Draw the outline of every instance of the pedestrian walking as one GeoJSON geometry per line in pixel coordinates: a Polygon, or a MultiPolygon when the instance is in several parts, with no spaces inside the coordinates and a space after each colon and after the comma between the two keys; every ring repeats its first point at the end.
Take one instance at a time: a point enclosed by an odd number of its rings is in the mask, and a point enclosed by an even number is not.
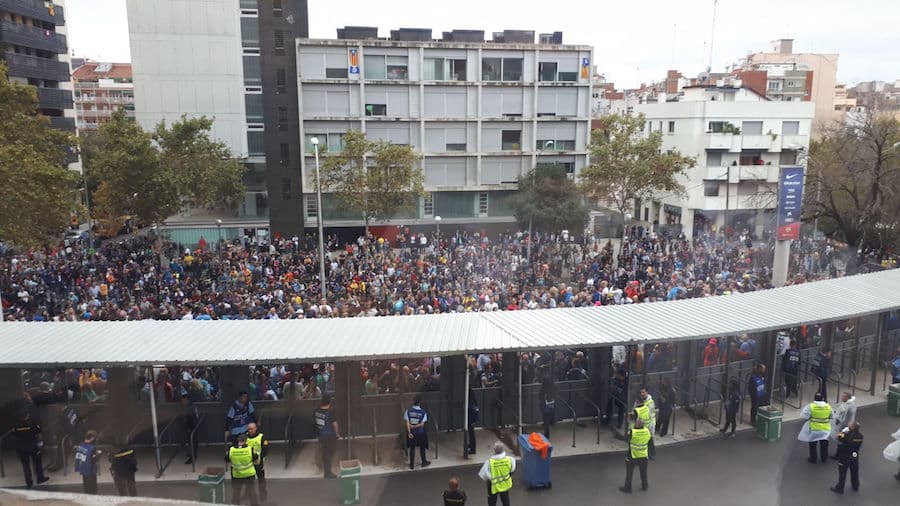
{"type": "Polygon", "coordinates": [[[87,431],[83,442],[76,448],[75,459],[75,471],[82,475],[83,489],[83,493],[91,495],[96,495],[98,490],[97,481],[99,470],[98,460],[102,452],[96,448],[97,433],[92,430],[87,431]]]}
{"type": "Polygon", "coordinates": [[[336,476],[332,471],[332,461],[337,441],[339,437],[339,427],[338,422],[334,419],[331,408],[331,404],[332,400],[329,394],[322,395],[320,406],[314,413],[314,421],[320,446],[321,462],[325,478],[336,478],[336,476]]]}
{"type": "Polygon", "coordinates": [[[246,432],[242,432],[237,435],[237,445],[228,447],[225,456],[225,462],[231,465],[232,489],[232,504],[241,504],[243,495],[245,488],[252,506],[258,506],[259,502],[253,481],[256,479],[256,470],[254,466],[254,462],[258,456],[254,450],[248,445],[247,441],[248,437],[246,432]]]}
{"type": "Polygon", "coordinates": [[[125,440],[125,438],[118,438],[115,450],[109,455],[110,471],[119,496],[128,496],[132,497],[137,496],[135,476],[137,469],[137,462],[134,450],[125,440]]]}
{"type": "Polygon", "coordinates": [[[859,491],[859,454],[860,448],[863,442],[863,436],[859,429],[859,424],[855,421],[851,421],[848,426],[838,434],[838,449],[837,453],[839,462],[839,475],[837,484],[829,490],[843,495],[847,473],[849,469],[851,480],[851,486],[854,492],[859,491]]]}
{"type": "Polygon", "coordinates": [[[467,451],[469,455],[474,455],[477,451],[477,446],[475,432],[475,426],[480,420],[480,409],[475,398],[474,392],[471,388],[469,391],[468,414],[468,444],[467,451]]]}
{"type": "Polygon", "coordinates": [[[734,438],[736,429],[736,419],[741,400],[740,387],[737,379],[732,378],[729,383],[729,387],[727,392],[725,412],[726,419],[723,428],[719,431],[725,436],[730,425],[731,431],[727,435],[734,438]]]}
{"type": "Polygon", "coordinates": [[[652,433],[645,427],[643,419],[638,418],[635,422],[633,428],[629,430],[626,437],[629,447],[626,453],[626,477],[625,484],[619,490],[625,493],[632,493],[632,479],[635,466],[639,469],[642,487],[645,492],[648,488],[648,466],[649,444],[652,439],[652,433]]]}
{"type": "Polygon", "coordinates": [[[667,435],[671,418],[674,410],[675,400],[675,393],[668,379],[661,381],[658,397],[659,403],[658,422],[656,432],[661,438],[667,435]]]}
{"type": "Polygon", "coordinates": [[[38,485],[49,480],[49,478],[45,476],[42,461],[42,453],[43,443],[41,433],[41,427],[33,421],[29,412],[26,409],[21,417],[21,421],[14,428],[14,434],[16,451],[22,466],[26,485],[27,488],[33,488],[33,483],[32,465],[33,463],[38,485]]]}
{"type": "Polygon", "coordinates": [[[817,356],[817,365],[815,369],[815,373],[819,382],[819,391],[822,395],[823,399],[827,399],[827,381],[830,374],[832,351],[827,347],[822,347],[817,356]]]}
{"type": "Polygon", "coordinates": [[[801,355],[799,348],[799,344],[796,340],[792,340],[790,347],[784,354],[782,358],[782,367],[786,389],[784,398],[788,398],[792,395],[799,395],[798,386],[798,380],[801,355]]]}
{"type": "Polygon", "coordinates": [[[460,481],[458,477],[453,477],[449,480],[448,489],[444,491],[442,497],[444,506],[465,506],[467,499],[466,493],[460,488],[460,481]]]}
{"type": "Polygon", "coordinates": [[[515,459],[506,455],[503,444],[498,441],[493,445],[493,455],[484,462],[479,472],[479,477],[486,482],[488,497],[488,506],[496,506],[498,498],[499,498],[503,506],[510,506],[509,491],[512,487],[513,483],[512,476],[516,469],[516,464],[515,459]]]}
{"type": "MultiPolygon", "coordinates": [[[[838,436],[849,426],[851,422],[855,421],[857,409],[855,401],[855,397],[848,392],[841,393],[841,401],[835,409],[832,422],[832,432],[831,437],[837,441],[838,436]]],[[[837,459],[839,455],[836,453],[832,458],[837,459]]]]}
{"type": "Polygon", "coordinates": [[[764,365],[758,364],[748,379],[748,383],[747,387],[749,396],[751,401],[750,420],[750,424],[755,427],[757,418],[758,408],[765,404],[766,390],[765,377],[766,369],[764,365]]]}
{"type": "Polygon", "coordinates": [[[404,413],[404,419],[406,427],[407,437],[407,446],[409,454],[409,470],[414,469],[415,448],[419,449],[421,464],[423,468],[431,464],[426,457],[426,452],[429,446],[426,425],[428,418],[427,412],[420,406],[421,402],[420,396],[416,395],[411,406],[404,413]]]}
{"type": "Polygon", "coordinates": [[[819,447],[819,456],[821,463],[825,463],[828,458],[828,452],[829,438],[831,431],[832,408],[828,403],[824,401],[821,392],[817,392],[815,396],[815,401],[806,406],[802,409],[801,414],[807,420],[804,424],[798,436],[798,440],[808,442],[809,448],[809,456],[808,461],[816,464],[817,460],[816,448],[819,447]]]}
{"type": "Polygon", "coordinates": [[[263,433],[259,432],[257,424],[252,422],[248,424],[247,439],[248,446],[253,450],[256,455],[254,462],[259,497],[262,502],[266,503],[268,499],[267,487],[265,471],[265,460],[268,453],[269,441],[263,433]]]}

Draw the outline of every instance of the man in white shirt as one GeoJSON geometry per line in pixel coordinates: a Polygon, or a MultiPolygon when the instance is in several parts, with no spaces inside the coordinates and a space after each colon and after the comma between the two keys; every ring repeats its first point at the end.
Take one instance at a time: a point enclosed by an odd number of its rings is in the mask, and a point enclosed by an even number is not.
{"type": "Polygon", "coordinates": [[[495,506],[497,502],[498,496],[503,506],[510,506],[509,491],[512,487],[512,479],[511,475],[515,472],[516,466],[515,459],[506,455],[503,444],[497,441],[493,447],[493,455],[482,466],[479,472],[479,477],[486,482],[488,490],[488,506],[495,506]]]}

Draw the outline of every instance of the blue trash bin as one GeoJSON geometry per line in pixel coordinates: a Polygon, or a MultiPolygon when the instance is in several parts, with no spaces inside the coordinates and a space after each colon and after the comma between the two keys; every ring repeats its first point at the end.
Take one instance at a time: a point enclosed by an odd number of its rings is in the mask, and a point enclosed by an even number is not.
{"type": "MultiPolygon", "coordinates": [[[[538,488],[552,488],[550,469],[550,465],[552,450],[552,443],[548,449],[547,458],[543,459],[540,454],[529,442],[529,436],[525,435],[519,435],[518,442],[522,453],[521,470],[521,476],[523,481],[529,489],[538,488]]],[[[549,441],[541,434],[539,434],[542,439],[549,444],[549,441]]]]}

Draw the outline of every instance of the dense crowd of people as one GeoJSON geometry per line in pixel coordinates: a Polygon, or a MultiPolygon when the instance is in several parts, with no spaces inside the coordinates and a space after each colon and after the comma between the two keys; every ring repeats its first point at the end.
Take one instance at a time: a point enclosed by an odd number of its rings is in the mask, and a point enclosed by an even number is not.
{"type": "MultiPolygon", "coordinates": [[[[670,239],[636,230],[621,249],[608,242],[570,242],[559,236],[535,236],[529,263],[527,241],[522,234],[502,234],[495,238],[463,232],[437,238],[435,234],[399,234],[393,245],[371,235],[343,245],[329,237],[326,264],[326,297],[322,297],[317,250],[310,238],[283,239],[263,244],[237,240],[210,245],[204,241],[194,249],[144,236],[109,242],[95,251],[80,243],[54,249],[0,255],[0,292],[6,320],[28,321],[82,321],[160,319],[285,319],[374,316],[553,308],[650,302],[752,291],[770,287],[770,244],[739,235],[726,242],[721,236],[702,235],[691,241],[682,237],[670,239]]],[[[795,251],[793,262],[799,275],[789,282],[800,282],[840,275],[836,246],[827,242],[812,244],[804,241],[795,251]]]]}

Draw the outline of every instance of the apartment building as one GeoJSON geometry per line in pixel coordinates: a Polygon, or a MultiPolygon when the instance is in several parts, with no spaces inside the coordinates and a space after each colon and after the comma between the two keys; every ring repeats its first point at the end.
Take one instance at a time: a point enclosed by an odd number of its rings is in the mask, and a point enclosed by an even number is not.
{"type": "Polygon", "coordinates": [[[101,124],[108,122],[113,112],[121,108],[125,110],[128,117],[134,118],[134,98],[132,78],[132,69],[130,63],[106,63],[86,61],[72,71],[77,128],[81,135],[86,135],[97,131],[101,124]]]}
{"type": "Polygon", "coordinates": [[[665,229],[682,232],[689,238],[696,233],[720,230],[724,225],[738,232],[747,231],[760,235],[766,230],[774,230],[774,213],[780,166],[805,165],[815,108],[812,102],[771,100],[747,87],[739,79],[706,85],[685,86],[676,101],[666,101],[664,94],[658,102],[639,104],[634,112],[646,114],[648,132],[662,131],[663,149],[676,149],[684,155],[695,157],[696,165],[681,182],[686,189],[686,196],[662,195],[657,202],[639,202],[636,217],[665,229]]]}
{"type": "Polygon", "coordinates": [[[197,210],[183,216],[174,217],[167,222],[174,238],[186,243],[196,243],[202,233],[208,238],[219,232],[216,220],[223,219],[222,233],[225,238],[236,237],[249,231],[289,235],[302,234],[304,226],[300,195],[297,90],[294,40],[308,36],[307,0],[206,0],[202,2],[188,2],[180,0],[127,0],[134,87],[136,120],[145,128],[153,128],[160,120],[177,121],[183,113],[193,117],[204,115],[215,118],[212,136],[226,144],[249,168],[244,179],[248,190],[237,215],[208,214],[197,210]],[[282,199],[282,182],[289,178],[297,198],[282,199]]]}
{"type": "MultiPolygon", "coordinates": [[[[484,31],[453,30],[433,39],[431,29],[393,29],[387,38],[379,39],[377,27],[346,27],[338,30],[338,39],[297,40],[297,60],[305,218],[310,225],[319,217],[312,181],[315,168],[311,138],[319,138],[321,153],[341,151],[343,135],[350,129],[363,131],[369,139],[408,145],[421,154],[427,194],[415,211],[391,220],[392,225],[433,225],[439,215],[443,223],[506,226],[514,220],[509,200],[517,189],[517,178],[539,164],[560,164],[574,177],[587,164],[591,111],[591,47],[562,44],[562,32],[535,37],[534,31],[497,31],[486,41],[484,31]]],[[[361,217],[348,214],[334,195],[324,194],[323,215],[327,227],[349,227],[362,225],[361,217]]],[[[283,198],[293,198],[295,186],[285,178],[283,198]]]]}

